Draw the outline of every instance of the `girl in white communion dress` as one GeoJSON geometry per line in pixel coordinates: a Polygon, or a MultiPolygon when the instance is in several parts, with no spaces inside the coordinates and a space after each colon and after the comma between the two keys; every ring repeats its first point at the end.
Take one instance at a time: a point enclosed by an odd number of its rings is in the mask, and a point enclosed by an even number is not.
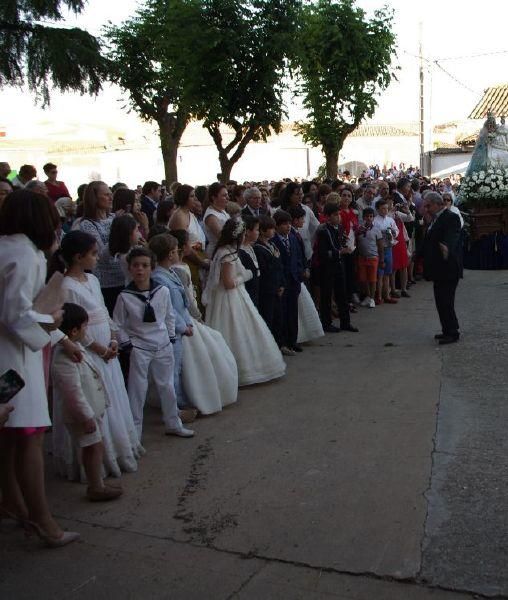
{"type": "Polygon", "coordinates": [[[244,240],[245,226],[242,221],[231,219],[224,224],[212,260],[208,281],[201,300],[206,307],[206,323],[211,327],[220,331],[236,359],[238,367],[239,385],[243,386],[267,381],[284,376],[286,367],[279,349],[265,322],[258,312],[245,288],[244,283],[252,277],[252,272],[245,269],[238,256],[238,250],[244,240]]]}

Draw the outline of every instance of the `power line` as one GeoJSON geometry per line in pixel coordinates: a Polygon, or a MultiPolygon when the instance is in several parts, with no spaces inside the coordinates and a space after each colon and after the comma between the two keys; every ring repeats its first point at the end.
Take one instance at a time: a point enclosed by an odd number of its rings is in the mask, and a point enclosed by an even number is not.
{"type": "Polygon", "coordinates": [[[477,95],[482,93],[478,91],[471,88],[466,84],[462,82],[458,79],[441,65],[437,59],[433,61],[433,63],[454,81],[459,85],[473,94],[477,95]]]}
{"type": "Polygon", "coordinates": [[[486,52],[469,55],[457,56],[438,58],[437,60],[441,61],[456,60],[462,60],[475,58],[489,56],[505,54],[508,54],[508,50],[500,50],[496,51],[486,52]]]}
{"type": "Polygon", "coordinates": [[[443,59],[431,59],[427,57],[415,54],[403,49],[404,53],[414,58],[420,59],[426,62],[429,67],[436,66],[441,70],[449,77],[459,85],[473,94],[477,95],[482,92],[473,89],[463,82],[461,81],[455,76],[442,66],[439,61],[443,59]]]}

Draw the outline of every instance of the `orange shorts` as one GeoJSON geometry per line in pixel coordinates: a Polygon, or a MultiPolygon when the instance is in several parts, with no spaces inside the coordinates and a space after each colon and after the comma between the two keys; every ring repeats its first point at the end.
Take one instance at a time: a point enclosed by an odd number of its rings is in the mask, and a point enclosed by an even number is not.
{"type": "Polygon", "coordinates": [[[375,283],[377,280],[378,257],[366,257],[358,256],[357,274],[358,280],[363,283],[375,283]]]}

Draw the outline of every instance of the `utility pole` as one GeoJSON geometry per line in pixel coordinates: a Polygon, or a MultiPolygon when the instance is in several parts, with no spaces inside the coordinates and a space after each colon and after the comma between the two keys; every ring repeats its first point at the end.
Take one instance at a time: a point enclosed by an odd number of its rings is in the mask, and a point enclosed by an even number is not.
{"type": "Polygon", "coordinates": [[[424,108],[424,82],[423,37],[423,24],[420,20],[419,25],[419,67],[420,89],[420,100],[419,107],[420,111],[419,128],[420,156],[420,171],[422,175],[426,175],[425,162],[425,141],[424,137],[425,133],[424,108]]]}

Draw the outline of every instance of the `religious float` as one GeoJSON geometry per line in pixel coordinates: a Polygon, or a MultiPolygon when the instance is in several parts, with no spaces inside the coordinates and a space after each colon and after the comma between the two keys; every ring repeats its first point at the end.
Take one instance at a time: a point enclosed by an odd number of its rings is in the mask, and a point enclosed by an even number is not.
{"type": "Polygon", "coordinates": [[[460,186],[459,199],[461,210],[466,210],[470,216],[469,221],[470,225],[469,236],[464,248],[464,267],[472,269],[508,269],[508,129],[502,116],[498,124],[493,114],[488,113],[487,118],[478,136],[470,163],[460,186]]]}

